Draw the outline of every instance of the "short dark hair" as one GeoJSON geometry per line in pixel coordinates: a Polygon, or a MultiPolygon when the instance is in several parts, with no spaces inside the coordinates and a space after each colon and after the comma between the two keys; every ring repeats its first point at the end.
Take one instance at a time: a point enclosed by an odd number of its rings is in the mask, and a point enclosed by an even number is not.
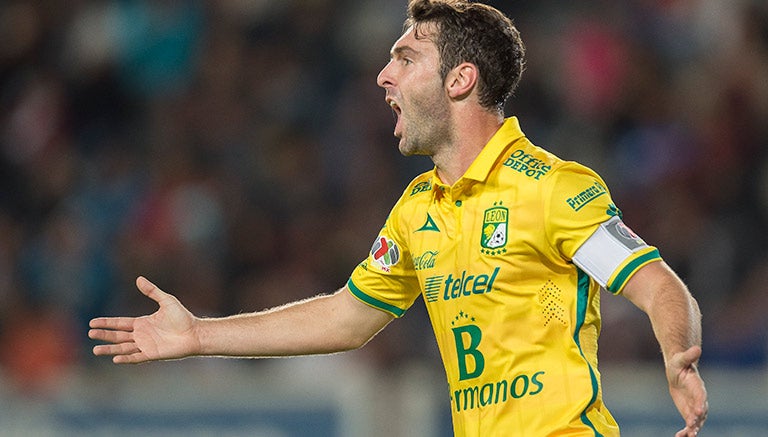
{"type": "Polygon", "coordinates": [[[404,24],[404,30],[413,27],[415,37],[419,39],[419,29],[425,24],[436,24],[436,31],[434,42],[440,55],[440,75],[444,81],[450,70],[463,62],[470,62],[478,67],[480,77],[478,91],[480,104],[484,107],[501,111],[507,99],[512,95],[520,80],[524,67],[525,48],[519,32],[511,20],[498,10],[488,5],[462,0],[409,0],[408,14],[404,24]]]}

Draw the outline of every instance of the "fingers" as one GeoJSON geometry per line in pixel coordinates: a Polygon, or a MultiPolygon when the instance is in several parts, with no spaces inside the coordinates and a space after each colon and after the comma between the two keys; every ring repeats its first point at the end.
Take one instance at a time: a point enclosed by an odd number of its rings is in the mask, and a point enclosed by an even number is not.
{"type": "Polygon", "coordinates": [[[685,428],[679,431],[676,435],[676,437],[687,437],[696,436],[703,427],[707,417],[708,407],[705,400],[704,403],[697,406],[691,406],[691,410],[688,414],[683,414],[686,424],[685,428]]]}
{"type": "Polygon", "coordinates": [[[133,342],[124,342],[126,343],[114,344],[102,345],[98,345],[93,348],[93,353],[98,356],[109,355],[117,356],[134,354],[141,351],[133,342]]]}
{"type": "Polygon", "coordinates": [[[142,363],[148,361],[146,357],[141,351],[135,353],[127,355],[117,355],[113,357],[112,361],[116,364],[137,364],[142,363]]]}
{"type": "Polygon", "coordinates": [[[703,426],[706,420],[708,411],[707,394],[706,389],[697,369],[696,364],[702,353],[701,347],[693,346],[686,350],[673,355],[667,370],[670,387],[670,392],[679,411],[685,420],[685,428],[676,433],[676,437],[689,437],[696,436],[703,426]]]}
{"type": "Polygon", "coordinates": [[[89,337],[96,340],[111,342],[112,344],[97,345],[92,350],[93,354],[97,356],[113,356],[112,361],[116,364],[134,364],[148,361],[147,357],[135,343],[130,332],[105,330],[99,329],[91,329],[89,332],[89,337]]]}
{"type": "Polygon", "coordinates": [[[135,347],[132,343],[128,343],[121,345],[103,345],[94,347],[93,352],[97,356],[102,355],[113,356],[112,361],[116,364],[136,364],[148,361],[146,355],[135,347]]]}
{"type": "Polygon", "coordinates": [[[675,435],[675,437],[696,437],[701,428],[702,427],[686,427],[685,429],[678,431],[675,435]]]}
{"type": "MultiPolygon", "coordinates": [[[[89,338],[96,340],[108,342],[113,344],[96,345],[92,351],[95,356],[113,356],[113,363],[131,363],[143,361],[138,359],[138,355],[142,355],[140,350],[134,342],[132,336],[132,332],[111,330],[105,329],[91,329],[88,333],[89,338]]],[[[99,325],[92,321],[91,325],[99,325]]],[[[108,322],[111,319],[102,319],[108,322]]]]}
{"type": "MultiPolygon", "coordinates": [[[[91,320],[89,323],[90,328],[115,330],[124,331],[133,331],[133,324],[136,319],[131,317],[99,317],[91,320]]],[[[162,291],[154,284],[142,276],[136,279],[136,285],[143,294],[159,303],[163,299],[170,296],[162,291]]]]}
{"type": "Polygon", "coordinates": [[[695,409],[694,413],[695,415],[693,419],[687,426],[697,432],[703,427],[708,415],[708,404],[705,400],[704,403],[700,405],[695,409]]]}
{"type": "Polygon", "coordinates": [[[89,324],[89,328],[100,329],[104,329],[126,331],[132,331],[133,329],[134,318],[124,317],[99,317],[91,320],[89,324]]]}
{"type": "Polygon", "coordinates": [[[693,393],[689,401],[689,412],[682,414],[686,420],[686,427],[677,433],[675,437],[690,437],[697,436],[699,431],[702,429],[707,418],[708,412],[708,403],[706,400],[706,392],[702,384],[701,390],[696,393],[693,393]]]}
{"type": "Polygon", "coordinates": [[[115,344],[127,342],[132,340],[132,333],[125,331],[119,331],[103,329],[91,329],[88,333],[89,338],[94,340],[103,341],[115,344]]]}
{"type": "MultiPolygon", "coordinates": [[[[89,324],[90,328],[129,331],[133,330],[133,325],[135,318],[125,317],[99,317],[91,320],[89,324]]],[[[136,280],[136,286],[143,294],[159,303],[162,300],[170,296],[161,290],[154,284],[141,275],[136,280]]]]}
{"type": "MultiPolygon", "coordinates": [[[[112,355],[114,363],[137,363],[147,361],[147,357],[135,343],[134,333],[135,323],[142,318],[124,317],[100,317],[92,319],[89,323],[90,328],[88,335],[91,339],[108,343],[93,347],[93,354],[98,356],[103,355],[112,355]]],[[[176,299],[161,290],[154,284],[140,275],[136,280],[136,285],[140,292],[162,306],[162,302],[176,299]]]]}

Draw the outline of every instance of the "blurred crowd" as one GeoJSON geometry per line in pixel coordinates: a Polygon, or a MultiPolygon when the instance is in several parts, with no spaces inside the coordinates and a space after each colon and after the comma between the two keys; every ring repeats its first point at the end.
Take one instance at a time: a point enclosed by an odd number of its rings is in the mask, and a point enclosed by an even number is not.
{"type": "MultiPolygon", "coordinates": [[[[134,289],[135,276],[142,274],[181,299],[197,315],[211,316],[259,310],[338,288],[369,249],[391,206],[413,176],[432,167],[426,158],[401,158],[392,135],[394,121],[375,80],[402,28],[406,1],[348,0],[227,1],[133,0],[114,1],[10,0],[0,4],[0,372],[24,390],[38,390],[73,366],[94,365],[86,322],[95,315],[136,315],[153,311],[155,306],[134,289]]],[[[768,3],[762,0],[597,0],[569,1],[488,1],[513,17],[528,48],[527,70],[507,112],[520,117],[523,129],[536,144],[594,168],[605,178],[628,225],[655,246],[685,280],[700,303],[704,317],[704,360],[708,365],[765,366],[768,362],[768,101],[768,3]]],[[[659,353],[645,315],[604,294],[603,361],[658,361],[659,353]]],[[[370,344],[360,356],[383,368],[411,359],[435,360],[433,339],[419,303],[370,344]]]]}

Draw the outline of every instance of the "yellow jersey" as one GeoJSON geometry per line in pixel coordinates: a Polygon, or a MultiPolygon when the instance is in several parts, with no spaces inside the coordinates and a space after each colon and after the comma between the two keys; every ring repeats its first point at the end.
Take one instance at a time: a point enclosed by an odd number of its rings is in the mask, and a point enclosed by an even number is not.
{"type": "Polygon", "coordinates": [[[591,170],[579,164],[562,160],[531,143],[521,131],[516,117],[507,119],[460,180],[451,186],[442,183],[434,169],[415,178],[395,205],[366,259],[355,268],[347,285],[353,295],[367,304],[400,318],[421,294],[427,308],[444,364],[449,387],[455,436],[614,436],[620,434],[615,420],[603,404],[597,361],[597,341],[600,328],[599,291],[602,286],[616,294],[642,265],[660,259],[657,249],[646,244],[622,223],[603,180],[591,170]],[[582,263],[573,262],[580,248],[582,263]],[[599,253],[615,254],[600,261],[599,253]]]}

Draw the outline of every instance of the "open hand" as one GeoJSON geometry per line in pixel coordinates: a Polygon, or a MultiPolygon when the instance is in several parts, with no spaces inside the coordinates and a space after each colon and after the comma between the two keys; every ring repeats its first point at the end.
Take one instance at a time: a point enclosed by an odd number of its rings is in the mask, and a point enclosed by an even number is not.
{"type": "Polygon", "coordinates": [[[110,344],[98,345],[93,348],[94,355],[112,355],[114,364],[137,363],[156,360],[178,359],[192,355],[200,348],[195,332],[196,318],[172,295],[164,292],[143,276],[136,279],[137,288],[146,296],[158,303],[159,309],[153,314],[140,317],[103,317],[95,318],[90,321],[89,338],[110,344]]]}
{"type": "Polygon", "coordinates": [[[667,365],[667,375],[670,393],[675,404],[685,421],[685,428],[676,433],[676,437],[694,437],[701,429],[706,419],[708,411],[707,393],[702,379],[699,374],[696,364],[702,352],[700,346],[694,346],[685,351],[674,354],[667,365]]]}

